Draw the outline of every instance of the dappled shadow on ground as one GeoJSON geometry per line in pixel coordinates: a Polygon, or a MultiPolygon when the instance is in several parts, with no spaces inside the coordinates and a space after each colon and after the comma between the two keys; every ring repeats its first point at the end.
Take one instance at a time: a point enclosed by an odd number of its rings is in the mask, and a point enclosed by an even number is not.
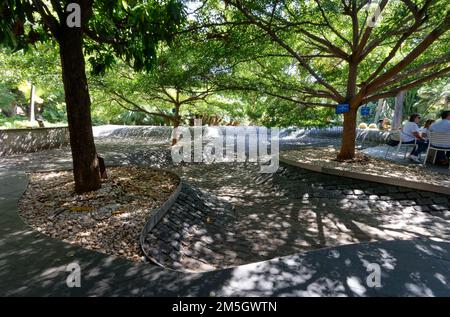
{"type": "Polygon", "coordinates": [[[448,244],[429,241],[399,241],[395,244],[390,242],[342,246],[335,249],[324,249],[302,254],[298,254],[224,270],[201,273],[183,273],[167,270],[147,264],[135,264],[122,259],[108,256],[68,245],[31,231],[24,227],[13,226],[9,227],[2,221],[2,231],[0,241],[0,294],[4,296],[450,296],[450,248],[448,244]],[[66,281],[71,272],[67,270],[67,266],[72,263],[80,264],[81,287],[68,288],[66,281]],[[366,283],[371,271],[366,270],[370,264],[380,265],[380,287],[373,288],[366,283]]]}
{"type": "Polygon", "coordinates": [[[238,267],[227,271],[230,275],[222,287],[220,295],[257,296],[263,295],[270,296],[422,296],[450,296],[449,271],[450,250],[448,244],[428,241],[419,241],[402,241],[352,245],[283,257],[265,262],[238,267]],[[370,275],[378,264],[380,276],[378,285],[368,284],[368,280],[372,282],[376,281],[370,275]]]}
{"type": "MultiPolygon", "coordinates": [[[[411,241],[381,242],[377,243],[342,246],[335,249],[325,249],[283,257],[264,262],[255,263],[228,269],[203,273],[177,275],[176,272],[156,273],[145,276],[139,285],[139,294],[150,296],[159,293],[198,296],[352,296],[356,297],[371,296],[450,296],[449,275],[450,249],[448,244],[436,242],[415,240],[411,241]],[[379,265],[379,280],[372,279],[369,275],[375,271],[369,268],[379,265]],[[368,284],[368,279],[373,282],[379,282],[379,284],[368,284]]],[[[136,289],[136,284],[131,282],[126,285],[118,285],[115,293],[125,292],[130,289],[136,289]]]]}
{"type": "MultiPolygon", "coordinates": [[[[108,165],[148,165],[171,169],[180,174],[190,187],[181,200],[153,232],[151,252],[165,259],[160,261],[167,267],[187,271],[198,271],[211,270],[264,260],[301,251],[320,249],[329,246],[379,240],[425,238],[448,240],[450,236],[450,212],[448,196],[326,175],[284,165],[275,174],[260,174],[258,165],[242,163],[201,164],[182,164],[175,166],[171,165],[170,149],[164,145],[133,144],[125,140],[100,140],[97,146],[108,165]],[[178,215],[178,219],[171,217],[171,213],[178,215]],[[164,227],[167,222],[172,225],[164,227]]],[[[14,157],[7,157],[0,160],[1,165],[9,168],[29,170],[40,170],[70,168],[70,152],[66,149],[56,149],[14,157]]]]}
{"type": "MultiPolygon", "coordinates": [[[[121,259],[74,247],[32,231],[18,218],[17,201],[26,184],[25,175],[7,170],[37,170],[70,167],[70,152],[65,149],[48,151],[1,159],[0,184],[0,295],[63,296],[67,295],[194,296],[234,295],[240,296],[261,295],[288,296],[449,296],[450,260],[449,244],[428,240],[384,242],[341,246],[336,249],[323,249],[223,270],[188,274],[161,269],[148,263],[137,265],[121,259]],[[70,288],[66,286],[67,264],[77,262],[81,269],[81,288],[70,288]],[[379,264],[381,268],[381,288],[370,288],[366,282],[369,263],[379,264]]],[[[257,167],[243,164],[199,165],[180,165],[175,169],[188,180],[185,203],[178,205],[178,211],[188,203],[201,205],[195,217],[179,219],[178,224],[185,225],[187,238],[177,240],[184,249],[174,254],[178,262],[184,262],[197,242],[198,256],[206,254],[203,249],[211,247],[212,260],[198,261],[214,269],[332,245],[384,239],[448,239],[448,197],[428,193],[328,176],[285,166],[273,175],[257,174],[257,167]],[[192,218],[196,218],[195,232],[191,230],[192,218]]],[[[167,153],[152,157],[153,153],[165,152],[149,147],[118,147],[106,145],[102,149],[108,164],[167,164],[167,153]]]]}
{"type": "MultiPolygon", "coordinates": [[[[176,171],[198,192],[213,195],[213,200],[205,194],[196,202],[179,201],[178,207],[172,209],[154,230],[151,237],[152,253],[158,256],[164,266],[185,271],[198,271],[228,267],[264,260],[297,252],[318,249],[326,247],[370,241],[425,238],[440,240],[450,240],[450,210],[448,196],[322,174],[284,165],[274,174],[259,174],[257,166],[249,164],[218,164],[208,165],[193,164],[176,167],[176,171]],[[209,201],[212,206],[205,206],[209,201]]],[[[195,197],[191,190],[190,196],[195,197]]]]}
{"type": "MultiPolygon", "coordinates": [[[[258,166],[244,163],[202,164],[183,164],[176,166],[171,165],[170,149],[165,145],[133,144],[126,140],[104,140],[97,140],[98,150],[105,158],[108,165],[126,165],[133,164],[169,168],[179,173],[192,189],[184,197],[191,197],[195,202],[185,199],[176,205],[173,214],[184,215],[172,220],[170,212],[161,225],[168,221],[172,226],[153,232],[155,241],[152,253],[159,252],[166,267],[192,271],[218,269],[272,258],[297,252],[344,244],[391,239],[427,238],[448,240],[450,215],[448,196],[354,180],[316,173],[284,165],[274,174],[260,174],[258,166]]],[[[38,170],[70,168],[70,152],[67,148],[1,158],[0,165],[9,169],[38,170]]]]}
{"type": "MultiPolygon", "coordinates": [[[[135,265],[120,259],[73,247],[31,231],[17,221],[17,189],[9,184],[18,184],[17,176],[5,181],[6,170],[0,172],[4,186],[9,187],[0,198],[2,215],[0,229],[0,294],[11,295],[165,295],[171,296],[194,295],[292,295],[315,296],[337,295],[356,296],[385,295],[449,295],[449,245],[433,241],[399,241],[395,244],[381,245],[375,248],[368,245],[347,245],[332,251],[323,247],[367,241],[416,238],[420,239],[449,240],[449,197],[436,194],[324,175],[282,165],[277,173],[270,175],[258,174],[259,167],[247,164],[193,164],[170,167],[168,148],[160,147],[105,144],[98,147],[109,164],[155,164],[174,169],[188,182],[184,198],[175,210],[183,217],[172,221],[170,212],[160,224],[173,223],[186,229],[185,232],[169,231],[171,244],[168,249],[165,241],[156,235],[162,250],[170,250],[166,267],[180,269],[174,263],[181,263],[181,270],[199,271],[198,264],[202,264],[200,271],[215,269],[264,260],[301,251],[320,249],[316,251],[249,265],[201,274],[188,274],[164,270],[149,264],[135,265]],[[379,263],[382,268],[381,289],[371,289],[365,283],[367,263],[379,263]],[[66,287],[67,263],[78,262],[83,273],[81,289],[66,287]],[[197,216],[193,215],[188,203],[196,209],[197,216]]],[[[70,152],[65,149],[40,152],[15,158],[1,158],[0,166],[10,169],[37,170],[70,167],[70,152]]]]}

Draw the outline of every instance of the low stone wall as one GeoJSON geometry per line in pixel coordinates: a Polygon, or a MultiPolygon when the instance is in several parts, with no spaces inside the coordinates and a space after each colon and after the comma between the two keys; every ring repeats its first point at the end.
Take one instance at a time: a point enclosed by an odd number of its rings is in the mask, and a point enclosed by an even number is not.
{"type": "MultiPolygon", "coordinates": [[[[389,137],[390,131],[381,131],[377,129],[356,129],[356,141],[363,143],[373,143],[377,144],[386,143],[389,137]]],[[[311,137],[315,137],[320,138],[320,137],[335,138],[341,138],[343,131],[343,127],[332,127],[330,128],[314,128],[306,129],[304,133],[305,134],[311,137]]]]}
{"type": "MultiPolygon", "coordinates": [[[[2,156],[19,153],[33,152],[47,149],[60,147],[69,144],[69,134],[67,126],[57,128],[12,129],[4,130],[0,130],[0,156],[2,156]]],[[[150,141],[169,142],[173,128],[166,126],[100,126],[98,127],[93,127],[95,137],[100,138],[104,137],[111,138],[144,138],[150,141]]],[[[280,129],[280,140],[287,139],[295,139],[305,135],[309,137],[326,138],[340,138],[342,134],[342,127],[333,127],[329,128],[284,128],[280,129]]],[[[357,129],[357,141],[364,143],[368,142],[373,143],[385,143],[390,132],[384,131],[363,129],[357,129]]],[[[206,137],[214,137],[218,127],[204,127],[204,133],[206,137]]],[[[226,127],[219,127],[224,134],[226,127]]]]}
{"type": "MultiPolygon", "coordinates": [[[[151,141],[162,141],[167,142],[171,139],[172,128],[168,126],[125,126],[107,125],[93,128],[94,136],[98,138],[106,137],[107,138],[142,138],[151,141]]],[[[292,140],[299,139],[305,136],[312,138],[341,138],[343,131],[342,126],[324,128],[322,127],[312,127],[304,128],[296,127],[280,128],[280,140],[292,140]]],[[[356,140],[361,143],[373,143],[375,144],[386,143],[389,135],[389,131],[382,131],[375,129],[357,129],[357,133],[356,140]]],[[[203,139],[216,138],[219,130],[224,136],[226,129],[239,129],[243,127],[235,127],[213,126],[209,127],[203,126],[203,139]]],[[[256,130],[261,128],[255,125],[256,130]]],[[[192,129],[190,134],[193,135],[192,129]]]]}
{"type": "Polygon", "coordinates": [[[4,156],[14,154],[32,152],[48,149],[61,147],[69,144],[69,132],[67,127],[59,127],[55,128],[44,128],[22,129],[14,129],[0,130],[0,156],[4,156]]]}
{"type": "Polygon", "coordinates": [[[155,259],[155,257],[150,254],[148,254],[144,247],[145,239],[148,234],[156,225],[167,213],[172,206],[174,205],[180,193],[183,186],[183,181],[179,175],[170,170],[160,169],[154,169],[157,170],[164,171],[174,175],[178,178],[179,182],[177,187],[173,193],[172,193],[164,204],[152,212],[152,214],[141,231],[139,241],[141,249],[147,258],[159,266],[165,267],[155,259]]]}
{"type": "Polygon", "coordinates": [[[389,131],[384,131],[368,129],[357,129],[357,140],[363,142],[367,141],[371,142],[380,143],[386,143],[388,140],[390,133],[389,131]]]}
{"type": "Polygon", "coordinates": [[[168,126],[131,126],[109,125],[105,125],[101,126],[94,126],[93,131],[94,137],[99,138],[117,138],[126,139],[131,138],[146,139],[152,141],[167,141],[171,140],[172,127],[168,126]]]}
{"type": "MultiPolygon", "coordinates": [[[[299,138],[303,136],[314,138],[335,138],[337,139],[342,137],[343,127],[339,127],[319,128],[309,127],[311,128],[286,128],[280,129],[280,139],[292,139],[299,138]]],[[[356,134],[356,141],[360,144],[370,143],[375,145],[379,144],[386,143],[389,137],[390,131],[381,131],[377,129],[357,129],[356,134]]]]}

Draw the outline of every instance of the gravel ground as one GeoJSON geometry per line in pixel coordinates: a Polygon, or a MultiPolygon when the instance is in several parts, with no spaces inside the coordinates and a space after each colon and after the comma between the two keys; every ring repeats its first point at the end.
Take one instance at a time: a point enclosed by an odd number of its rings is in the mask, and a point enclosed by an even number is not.
{"type": "Polygon", "coordinates": [[[450,187],[450,179],[448,174],[431,171],[418,164],[413,164],[405,165],[378,158],[370,157],[361,153],[357,153],[355,161],[339,162],[336,159],[337,151],[335,147],[330,146],[328,147],[312,148],[312,147],[293,150],[283,151],[280,155],[287,159],[319,166],[343,170],[353,171],[367,174],[397,178],[440,186],[450,187]]]}
{"type": "Polygon", "coordinates": [[[100,190],[79,195],[74,192],[73,176],[71,171],[40,172],[29,174],[30,182],[28,187],[19,203],[19,208],[22,216],[31,227],[49,236],[99,252],[123,257],[133,261],[143,261],[144,257],[139,245],[139,235],[146,222],[151,215],[153,209],[161,206],[175,189],[178,184],[177,177],[168,172],[141,167],[130,166],[108,168],[108,179],[104,181],[100,190]]]}

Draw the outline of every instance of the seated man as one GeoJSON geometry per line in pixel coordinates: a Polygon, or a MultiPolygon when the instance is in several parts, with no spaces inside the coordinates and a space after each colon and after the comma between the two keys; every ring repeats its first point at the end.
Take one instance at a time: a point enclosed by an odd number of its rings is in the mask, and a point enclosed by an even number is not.
{"type": "Polygon", "coordinates": [[[418,125],[421,118],[419,114],[412,114],[408,122],[403,126],[400,134],[403,144],[414,144],[415,141],[417,145],[416,148],[414,148],[409,157],[412,160],[420,163],[419,154],[423,152],[427,149],[428,144],[426,140],[421,136],[420,129],[418,125]]]}
{"type": "MultiPolygon", "coordinates": [[[[433,132],[437,132],[450,133],[450,112],[448,109],[447,111],[443,111],[441,115],[441,119],[430,126],[429,131],[433,132]]],[[[448,164],[448,160],[445,156],[445,152],[443,151],[438,151],[436,158],[438,164],[442,164],[444,165],[448,164]]],[[[433,146],[442,148],[446,149],[450,149],[450,144],[433,144],[433,146]]]]}

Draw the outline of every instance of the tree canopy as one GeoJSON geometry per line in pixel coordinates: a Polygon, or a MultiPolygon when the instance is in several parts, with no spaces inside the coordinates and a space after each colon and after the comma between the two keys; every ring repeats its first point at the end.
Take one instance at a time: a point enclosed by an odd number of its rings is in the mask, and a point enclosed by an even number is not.
{"type": "Polygon", "coordinates": [[[195,28],[203,27],[211,34],[220,34],[224,39],[234,34],[239,39],[240,46],[246,46],[249,51],[253,50],[254,62],[267,69],[267,78],[278,84],[268,85],[284,93],[279,97],[309,106],[326,106],[333,107],[338,103],[349,103],[350,111],[344,115],[344,135],[340,158],[353,158],[355,151],[356,110],[363,104],[383,98],[395,96],[398,92],[407,90],[439,77],[446,76],[450,70],[449,39],[450,16],[446,1],[435,0],[413,1],[408,0],[396,1],[381,0],[377,5],[370,5],[370,1],[347,1],[333,0],[300,2],[271,0],[255,1],[228,0],[226,1],[204,1],[205,5],[199,12],[202,16],[195,28]],[[274,72],[274,64],[285,64],[274,72]]]}
{"type": "Polygon", "coordinates": [[[170,41],[171,37],[183,20],[182,4],[178,0],[152,1],[68,0],[64,1],[28,0],[5,0],[0,5],[0,43],[18,49],[25,48],[39,41],[53,40],[58,44],[62,70],[73,163],[74,168],[75,190],[81,193],[101,188],[99,165],[91,128],[92,124],[90,108],[91,104],[85,70],[85,54],[96,53],[89,58],[95,73],[102,73],[114,62],[113,56],[119,56],[136,69],[149,69],[155,64],[157,47],[160,41],[170,41]],[[69,18],[74,18],[78,25],[70,25],[69,18]]]}
{"type": "MultiPolygon", "coordinates": [[[[68,28],[63,24],[69,13],[65,9],[69,2],[34,0],[6,0],[0,7],[1,42],[20,50],[35,45],[34,52],[39,53],[39,42],[54,39],[63,62],[73,49],[68,38],[82,38],[76,45],[84,50],[76,58],[83,71],[77,78],[90,84],[95,110],[110,111],[112,115],[126,113],[135,117],[137,122],[166,123],[177,127],[184,119],[196,115],[216,124],[226,117],[229,123],[240,121],[271,126],[290,125],[324,125],[343,121],[333,112],[337,104],[349,103],[349,111],[343,115],[344,131],[340,159],[354,158],[357,111],[362,104],[375,110],[382,99],[392,106],[392,98],[406,91],[405,112],[420,111],[435,113],[448,105],[448,76],[450,69],[449,36],[450,18],[447,0],[345,0],[281,1],[277,0],[125,1],[74,1],[81,6],[84,18],[79,32],[68,28]],[[84,80],[84,59],[89,61],[90,78],[84,80]]],[[[87,91],[80,95],[83,85],[73,84],[76,78],[68,78],[75,72],[69,63],[62,63],[62,73],[66,74],[65,91],[69,122],[71,127],[71,104],[85,99],[84,119],[90,126],[90,119],[85,115],[90,108],[90,95],[87,91]]],[[[44,77],[37,69],[35,79],[45,81],[44,77]]],[[[3,88],[5,100],[11,95],[3,88]]],[[[45,68],[45,55],[41,64],[45,68]]]]}

